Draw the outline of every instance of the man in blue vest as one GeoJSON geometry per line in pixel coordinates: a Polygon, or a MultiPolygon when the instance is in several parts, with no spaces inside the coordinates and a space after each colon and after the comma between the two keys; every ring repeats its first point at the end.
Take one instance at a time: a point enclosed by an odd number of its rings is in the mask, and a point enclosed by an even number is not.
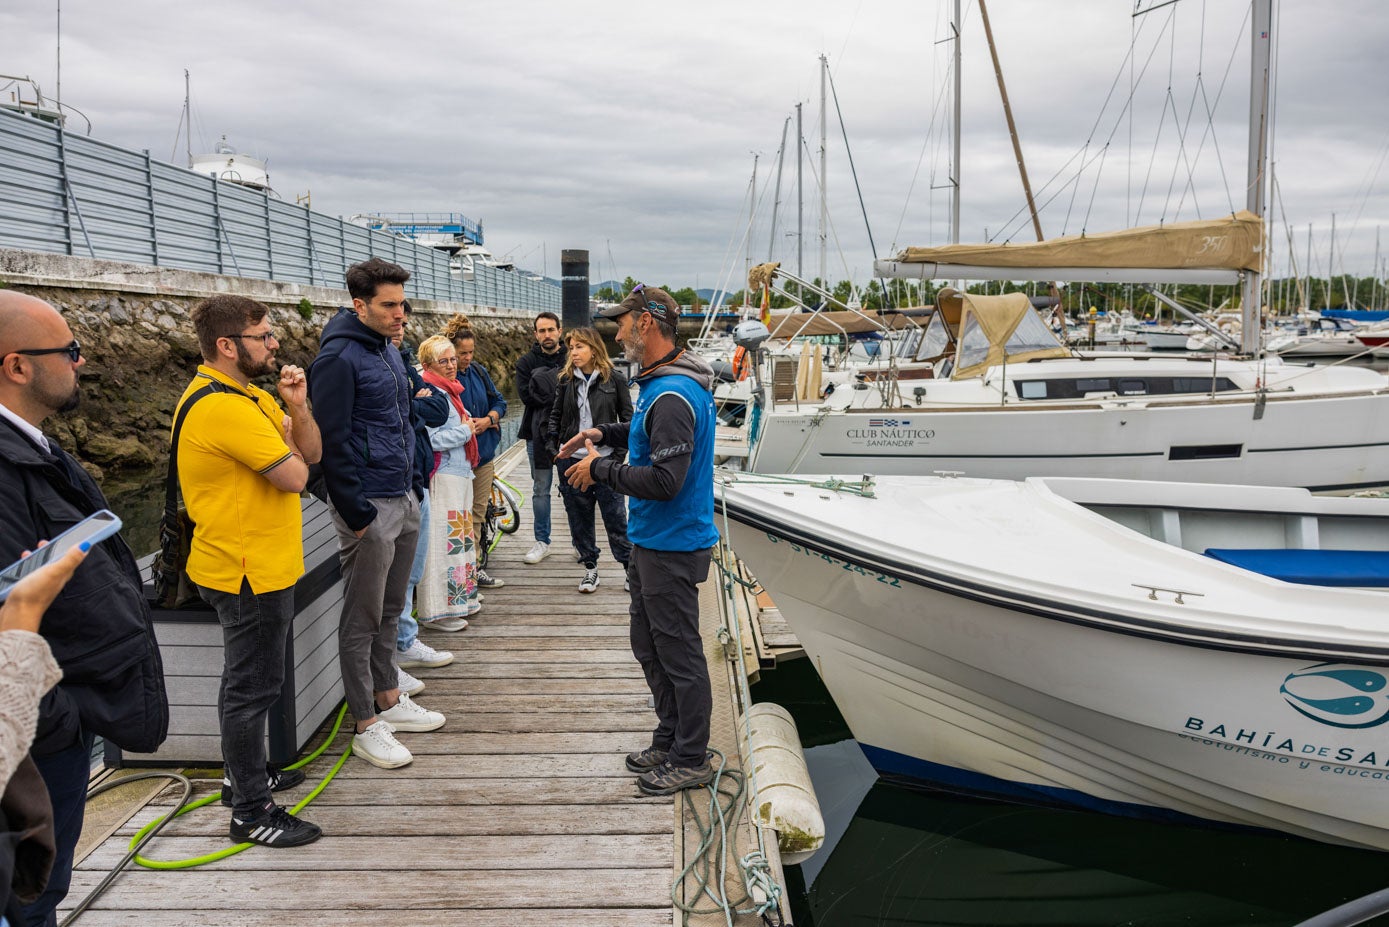
{"type": "Polygon", "coordinates": [[[698,584],[706,579],[718,533],[714,522],[713,457],[715,410],[711,392],[714,372],[705,360],[676,346],[679,305],[664,290],[638,285],[620,304],[600,313],[618,322],[617,338],[627,357],[641,365],[635,380],[640,390],[631,423],[592,427],[569,439],[557,456],[568,457],[585,445],[591,452],[568,471],[569,484],[583,491],[598,481],[631,497],[628,534],[633,546],[628,573],[631,591],[630,628],[632,651],[642,666],[654,699],[658,722],[649,747],[626,756],[627,769],[639,774],[638,786],[645,794],[664,795],[711,783],[714,773],[707,754],[712,698],[699,627],[698,584]],[[593,452],[595,443],[628,447],[628,464],[593,452]]]}

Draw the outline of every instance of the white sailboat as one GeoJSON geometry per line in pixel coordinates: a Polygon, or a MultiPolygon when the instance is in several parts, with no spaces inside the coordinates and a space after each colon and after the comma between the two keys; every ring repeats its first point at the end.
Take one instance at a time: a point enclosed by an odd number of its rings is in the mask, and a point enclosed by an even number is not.
{"type": "Polygon", "coordinates": [[[806,398],[784,387],[801,378],[785,369],[786,359],[771,358],[760,384],[747,468],[764,473],[840,472],[922,474],[945,470],[1002,478],[1061,475],[1348,489],[1389,484],[1389,378],[1372,370],[1299,366],[1260,354],[1260,273],[1264,259],[1263,193],[1267,118],[1269,1],[1255,0],[1248,208],[1231,216],[1036,242],[911,248],[875,265],[878,276],[900,279],[1083,281],[1241,285],[1243,293],[1238,355],[1201,358],[1082,354],[1065,349],[1032,312],[1024,296],[981,296],[945,291],[912,364],[891,365],[884,371],[825,373],[820,394],[806,398]]]}
{"type": "Polygon", "coordinates": [[[1277,358],[1076,353],[1060,343],[1021,294],[981,296],[945,290],[922,333],[917,353],[920,363],[822,370],[817,356],[771,355],[760,376],[747,469],[764,473],[848,472],[903,475],[950,471],[987,477],[1079,476],[1346,489],[1389,484],[1389,378],[1369,368],[1297,365],[1277,358]],[[807,395],[805,366],[812,368],[818,389],[807,395]]]}
{"type": "Polygon", "coordinates": [[[715,495],[728,538],[790,623],[867,756],[879,770],[974,790],[1130,814],[1178,815],[1273,829],[1355,846],[1389,849],[1389,807],[1379,797],[1389,778],[1389,625],[1389,500],[1315,497],[1300,489],[1036,478],[1021,482],[927,477],[879,477],[861,494],[821,478],[790,479],[723,473],[715,495]]]}

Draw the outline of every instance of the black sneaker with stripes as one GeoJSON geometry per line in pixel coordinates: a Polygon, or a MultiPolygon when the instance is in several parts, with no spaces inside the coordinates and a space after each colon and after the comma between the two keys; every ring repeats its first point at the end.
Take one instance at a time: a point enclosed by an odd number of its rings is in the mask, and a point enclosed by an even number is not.
{"type": "MultiPolygon", "coordinates": [[[[266,768],[270,791],[276,792],[295,787],[305,781],[305,774],[299,769],[278,769],[268,764],[266,768]]],[[[226,807],[233,807],[233,798],[230,778],[225,776],[222,781],[221,798],[221,804],[226,807]]]]}
{"type": "Polygon", "coordinates": [[[241,820],[233,815],[230,826],[230,838],[237,843],[248,842],[274,848],[295,847],[311,843],[323,835],[319,826],[295,817],[282,807],[271,803],[261,814],[250,820],[241,820]]]}

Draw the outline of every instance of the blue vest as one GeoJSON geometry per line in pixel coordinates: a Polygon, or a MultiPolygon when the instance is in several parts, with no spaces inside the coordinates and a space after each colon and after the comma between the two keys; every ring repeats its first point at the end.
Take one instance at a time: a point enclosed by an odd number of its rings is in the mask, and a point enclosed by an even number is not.
{"type": "Polygon", "coordinates": [[[693,450],[685,481],[675,497],[667,501],[630,499],[628,537],[631,542],[651,550],[691,552],[710,548],[717,543],[719,536],[714,520],[713,456],[716,415],[712,394],[693,379],[681,374],[642,380],[628,436],[629,462],[632,466],[651,466],[650,444],[645,425],[646,414],[657,398],[668,393],[675,393],[685,400],[692,410],[695,424],[693,450]]]}

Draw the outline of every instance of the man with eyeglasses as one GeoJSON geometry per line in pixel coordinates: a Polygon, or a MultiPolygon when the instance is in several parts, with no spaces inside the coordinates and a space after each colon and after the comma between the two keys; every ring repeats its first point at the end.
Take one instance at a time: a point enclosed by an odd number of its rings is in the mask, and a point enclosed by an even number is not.
{"type": "Polygon", "coordinates": [[[283,685],[287,636],[294,617],[294,587],[304,570],[300,496],[308,480],[308,465],[319,461],[322,440],[308,406],[305,372],[295,365],[275,366],[277,342],[264,305],[239,295],[219,295],[200,302],[191,313],[203,360],[176,407],[175,420],[186,409],[177,437],[177,474],[187,512],[195,527],[186,569],[202,597],[217,613],[224,639],[224,666],[217,703],[225,770],[221,802],[231,808],[230,839],[277,848],[299,846],[319,839],[320,827],[296,817],[275,802],[270,793],[298,785],[306,778],[300,770],[277,770],[266,765],[266,719],[283,685]],[[273,396],[250,381],[254,378],[278,375],[277,391],[289,410],[287,416],[273,396]]]}
{"type": "MultiPolygon", "coordinates": [[[[167,735],[168,711],[161,661],[136,561],[122,538],[113,537],[96,545],[43,617],[39,632],[48,642],[64,678],[43,697],[31,755],[43,779],[52,805],[55,853],[46,888],[23,910],[27,924],[39,927],[56,923],[55,909],[68,892],[74,850],[82,829],[93,741],[97,735],[131,752],[153,752],[167,735]]],[[[86,361],[67,323],[56,309],[39,299],[11,291],[0,291],[0,514],[0,563],[9,563],[108,504],[95,482],[40,426],[54,414],[75,409],[80,399],[79,373],[86,361]]]]}
{"type": "Polygon", "coordinates": [[[638,788],[647,795],[666,795],[710,783],[715,775],[707,754],[712,703],[710,684],[699,627],[698,585],[706,580],[718,534],[714,521],[713,470],[714,407],[712,395],[713,370],[700,356],[677,347],[679,306],[665,290],[638,285],[622,302],[600,314],[618,322],[617,339],[628,359],[641,366],[634,380],[640,390],[631,421],[590,428],[568,439],[556,457],[572,457],[580,447],[590,451],[567,472],[568,483],[581,491],[599,482],[630,497],[628,536],[633,546],[629,561],[631,645],[654,698],[658,722],[649,746],[626,757],[625,766],[638,775],[638,788]],[[598,443],[628,447],[629,463],[595,453],[598,443]]]}

